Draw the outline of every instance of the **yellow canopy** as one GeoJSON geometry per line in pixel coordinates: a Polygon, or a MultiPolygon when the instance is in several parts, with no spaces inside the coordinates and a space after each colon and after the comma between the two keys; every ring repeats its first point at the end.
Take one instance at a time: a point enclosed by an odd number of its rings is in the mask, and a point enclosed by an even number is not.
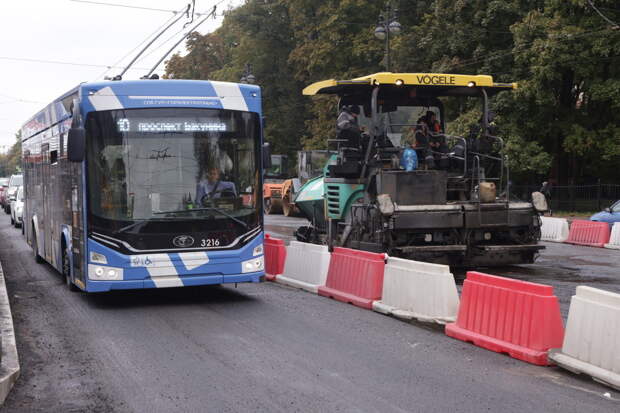
{"type": "Polygon", "coordinates": [[[492,76],[484,75],[467,75],[432,73],[400,73],[382,72],[349,80],[340,80],[330,79],[314,83],[306,87],[303,91],[303,95],[330,94],[342,92],[347,90],[375,85],[416,86],[438,87],[444,90],[453,88],[474,87],[483,87],[492,89],[495,91],[516,89],[517,83],[494,83],[492,76]]]}

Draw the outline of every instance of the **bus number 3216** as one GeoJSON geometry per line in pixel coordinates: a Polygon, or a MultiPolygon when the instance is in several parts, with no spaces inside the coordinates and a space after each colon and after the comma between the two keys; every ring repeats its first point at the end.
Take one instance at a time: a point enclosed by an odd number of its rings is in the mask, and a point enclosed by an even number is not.
{"type": "Polygon", "coordinates": [[[201,247],[215,247],[220,246],[220,241],[219,239],[215,239],[209,238],[207,239],[201,239],[200,244],[201,247]]]}

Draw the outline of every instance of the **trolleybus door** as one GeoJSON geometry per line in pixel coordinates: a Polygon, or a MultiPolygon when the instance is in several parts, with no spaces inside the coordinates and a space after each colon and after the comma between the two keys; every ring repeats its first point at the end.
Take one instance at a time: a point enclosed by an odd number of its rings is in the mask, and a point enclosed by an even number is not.
{"type": "Polygon", "coordinates": [[[51,246],[52,242],[51,237],[51,200],[53,193],[51,186],[50,169],[50,161],[49,144],[44,144],[41,146],[42,166],[42,174],[41,179],[43,212],[42,216],[38,217],[39,228],[41,233],[38,238],[43,244],[44,257],[49,262],[51,262],[52,255],[51,246]]]}

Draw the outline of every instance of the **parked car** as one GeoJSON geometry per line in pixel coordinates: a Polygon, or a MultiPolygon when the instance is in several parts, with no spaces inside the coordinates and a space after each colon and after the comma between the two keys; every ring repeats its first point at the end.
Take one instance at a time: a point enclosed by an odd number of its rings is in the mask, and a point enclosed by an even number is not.
{"type": "Polygon", "coordinates": [[[0,205],[3,209],[5,206],[6,194],[6,190],[8,189],[10,178],[6,177],[2,177],[1,179],[0,177],[0,205]]]}
{"type": "Polygon", "coordinates": [[[6,192],[6,197],[4,209],[7,214],[10,214],[10,202],[15,200],[17,193],[18,187],[23,185],[23,176],[20,174],[15,174],[10,177],[9,186],[6,192]]]}
{"type": "Polygon", "coordinates": [[[23,186],[19,186],[16,196],[15,200],[11,201],[11,224],[18,228],[22,226],[23,208],[24,202],[23,190],[23,186]]]}
{"type": "Polygon", "coordinates": [[[620,222],[620,200],[618,200],[608,208],[606,208],[602,211],[595,214],[589,219],[593,221],[606,222],[612,224],[616,222],[620,222]]]}

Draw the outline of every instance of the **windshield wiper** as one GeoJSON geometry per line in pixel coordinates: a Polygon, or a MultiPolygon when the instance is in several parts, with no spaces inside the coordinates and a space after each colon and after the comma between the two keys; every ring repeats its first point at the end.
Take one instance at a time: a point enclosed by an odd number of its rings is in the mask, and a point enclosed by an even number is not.
{"type": "Polygon", "coordinates": [[[145,224],[146,224],[147,220],[142,220],[135,222],[119,229],[115,231],[114,230],[114,234],[119,234],[125,232],[130,229],[136,227],[139,229],[145,224]]]}
{"type": "Polygon", "coordinates": [[[196,208],[188,210],[175,210],[169,211],[153,212],[153,215],[157,215],[173,213],[185,213],[195,211],[215,211],[229,218],[235,222],[241,225],[246,229],[248,229],[248,224],[241,220],[231,215],[225,211],[219,208],[213,207],[203,207],[201,208],[196,208]]]}

